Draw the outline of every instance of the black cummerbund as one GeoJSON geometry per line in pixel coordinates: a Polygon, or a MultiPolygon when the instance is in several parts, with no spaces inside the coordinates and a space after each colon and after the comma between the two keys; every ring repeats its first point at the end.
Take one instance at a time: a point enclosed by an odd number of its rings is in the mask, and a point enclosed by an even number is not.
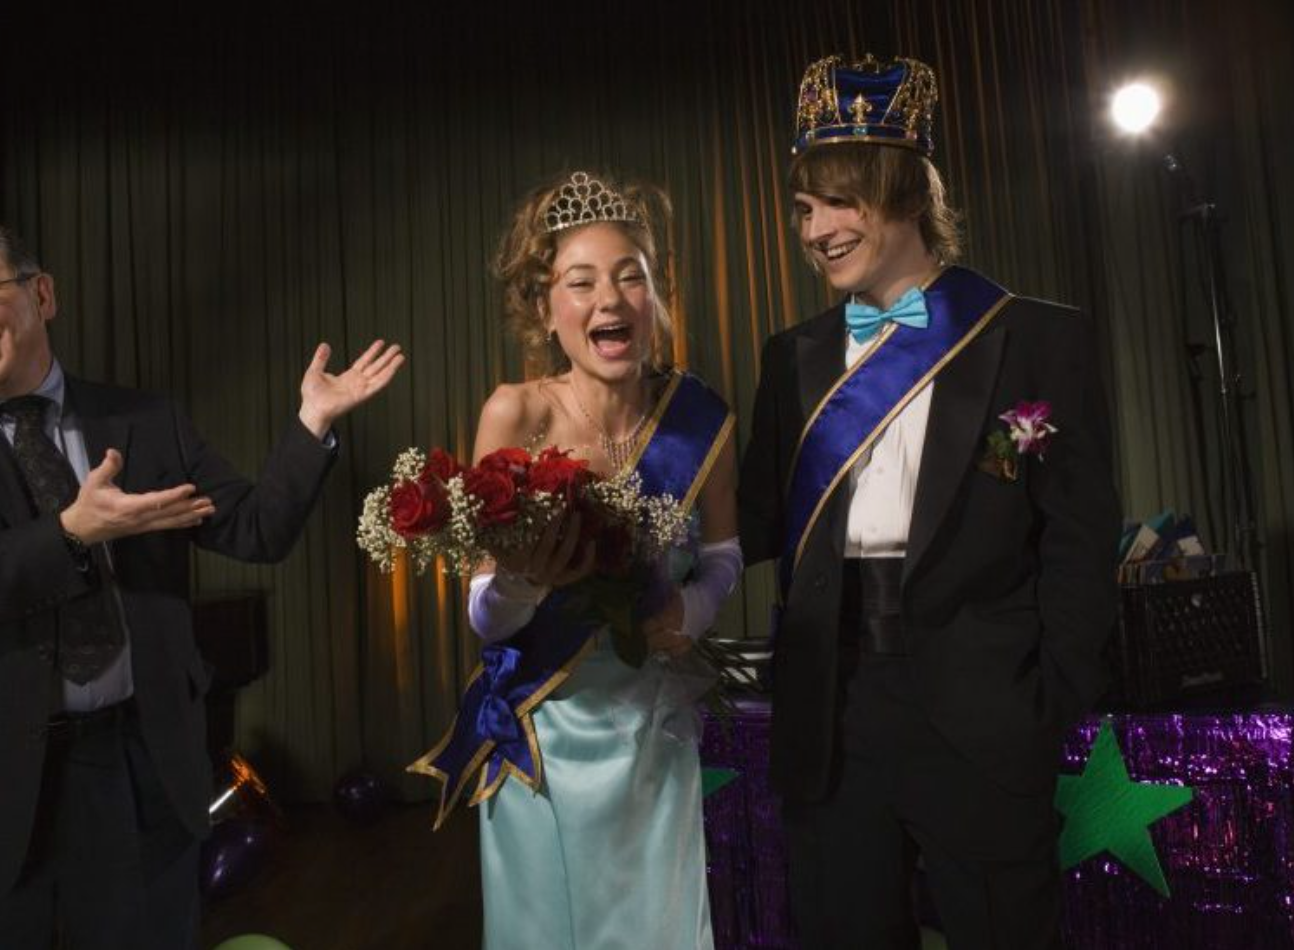
{"type": "Polygon", "coordinates": [[[863,654],[886,655],[904,655],[908,654],[903,629],[900,605],[900,591],[904,558],[850,558],[844,560],[840,618],[840,637],[842,642],[855,645],[863,654]]]}

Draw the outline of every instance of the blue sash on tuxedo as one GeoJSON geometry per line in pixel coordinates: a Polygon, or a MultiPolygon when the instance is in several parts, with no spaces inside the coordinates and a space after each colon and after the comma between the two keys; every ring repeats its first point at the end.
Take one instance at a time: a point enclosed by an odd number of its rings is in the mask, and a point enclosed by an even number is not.
{"type": "Polygon", "coordinates": [[[959,267],[947,267],[924,289],[930,324],[924,330],[896,325],[869,354],[849,368],[823,397],[805,425],[793,460],[787,494],[787,527],[778,571],[783,604],[788,597],[794,573],[809,537],[833,491],[903,409],[967,344],[983,331],[1011,297],[1007,291],[973,271],[959,267]]]}

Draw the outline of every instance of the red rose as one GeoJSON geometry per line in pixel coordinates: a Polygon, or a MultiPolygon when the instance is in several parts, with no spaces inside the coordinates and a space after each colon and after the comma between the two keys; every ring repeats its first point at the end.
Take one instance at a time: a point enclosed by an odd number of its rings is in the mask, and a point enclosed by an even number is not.
{"type": "Polygon", "coordinates": [[[476,467],[485,471],[510,473],[514,482],[520,482],[532,463],[531,454],[521,448],[505,447],[497,450],[483,457],[476,467]]]}
{"type": "Polygon", "coordinates": [[[425,481],[429,480],[428,476],[434,477],[443,484],[453,477],[462,473],[464,467],[452,455],[439,448],[434,448],[430,454],[422,473],[422,479],[425,481]]]}
{"type": "Polygon", "coordinates": [[[435,481],[427,482],[419,480],[403,482],[392,490],[389,501],[389,511],[392,528],[403,537],[411,538],[437,532],[448,522],[450,515],[449,500],[442,486],[435,481]]]}
{"type": "Polygon", "coordinates": [[[518,515],[518,499],[516,487],[510,474],[506,471],[490,470],[478,467],[468,470],[464,475],[464,488],[469,494],[483,503],[477,517],[481,527],[512,523],[518,515]]]}
{"type": "Polygon", "coordinates": [[[586,460],[570,458],[568,453],[550,447],[542,451],[530,468],[527,479],[527,491],[532,492],[545,492],[560,497],[568,504],[574,501],[580,488],[593,479],[586,460]]]}

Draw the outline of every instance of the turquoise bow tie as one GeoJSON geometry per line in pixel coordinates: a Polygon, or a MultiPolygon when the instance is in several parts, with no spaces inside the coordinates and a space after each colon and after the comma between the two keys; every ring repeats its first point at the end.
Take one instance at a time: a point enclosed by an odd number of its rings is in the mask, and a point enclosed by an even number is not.
{"type": "Polygon", "coordinates": [[[863,343],[872,338],[887,321],[918,329],[927,328],[929,321],[924,295],[920,289],[913,287],[905,293],[888,309],[884,311],[870,305],[850,303],[845,306],[845,320],[851,334],[856,342],[863,343]]]}

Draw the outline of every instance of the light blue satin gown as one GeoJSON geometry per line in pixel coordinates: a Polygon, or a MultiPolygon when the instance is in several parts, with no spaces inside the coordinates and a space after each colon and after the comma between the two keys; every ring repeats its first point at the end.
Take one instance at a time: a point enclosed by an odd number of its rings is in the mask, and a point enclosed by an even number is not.
{"type": "Polygon", "coordinates": [[[700,766],[698,757],[699,721],[694,705],[698,681],[650,659],[640,671],[623,664],[614,653],[609,633],[599,632],[593,650],[532,716],[543,756],[544,780],[538,794],[510,776],[491,799],[479,805],[485,950],[713,950],[707,889],[700,766]]]}

